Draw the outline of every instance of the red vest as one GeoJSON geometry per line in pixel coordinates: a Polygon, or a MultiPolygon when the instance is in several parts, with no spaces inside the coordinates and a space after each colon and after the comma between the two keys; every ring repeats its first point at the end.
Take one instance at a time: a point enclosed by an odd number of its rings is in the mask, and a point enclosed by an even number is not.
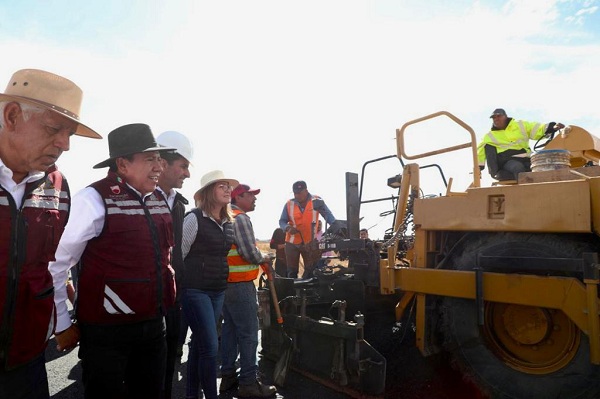
{"type": "MultiPolygon", "coordinates": [[[[227,259],[229,266],[229,271],[228,282],[246,282],[255,280],[258,276],[259,269],[259,265],[248,263],[239,253],[236,245],[232,244],[231,248],[228,254],[227,259]]],[[[241,209],[233,209],[234,218],[244,213],[241,209]]]]}
{"type": "Polygon", "coordinates": [[[119,324],[147,320],[164,315],[166,309],[174,304],[175,294],[174,276],[169,256],[173,241],[172,219],[168,206],[162,195],[157,191],[150,195],[143,204],[136,193],[117,177],[115,173],[109,172],[108,177],[90,185],[98,191],[103,199],[106,211],[104,228],[100,235],[88,241],[81,259],[81,266],[78,283],[77,319],[81,322],[95,324],[119,324]]]}
{"type": "Polygon", "coordinates": [[[53,167],[47,174],[46,178],[27,184],[21,209],[17,209],[12,197],[0,186],[0,307],[1,311],[0,330],[0,369],[11,369],[29,362],[44,352],[49,338],[54,332],[56,317],[54,305],[54,296],[53,281],[48,269],[48,263],[55,260],[54,254],[67,221],[70,204],[70,194],[68,185],[62,174],[53,167]]]}

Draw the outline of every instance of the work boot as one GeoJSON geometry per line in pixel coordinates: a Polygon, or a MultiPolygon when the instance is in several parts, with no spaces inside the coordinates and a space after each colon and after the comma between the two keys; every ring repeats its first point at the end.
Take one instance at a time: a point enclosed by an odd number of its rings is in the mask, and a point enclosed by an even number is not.
{"type": "Polygon", "coordinates": [[[219,388],[219,392],[225,392],[238,387],[239,383],[237,375],[235,373],[233,374],[227,374],[222,376],[221,381],[219,388]]]}
{"type": "Polygon", "coordinates": [[[275,386],[270,385],[266,385],[261,382],[257,379],[256,381],[251,384],[247,385],[240,385],[238,392],[238,397],[250,397],[265,398],[270,397],[275,395],[277,391],[275,386]]]}

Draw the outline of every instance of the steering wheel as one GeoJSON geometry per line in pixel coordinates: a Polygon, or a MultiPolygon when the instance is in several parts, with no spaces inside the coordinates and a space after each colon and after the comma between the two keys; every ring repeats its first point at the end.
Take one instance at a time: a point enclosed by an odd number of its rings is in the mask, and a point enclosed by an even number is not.
{"type": "Polygon", "coordinates": [[[541,137],[541,138],[537,140],[533,148],[534,151],[539,150],[537,149],[543,148],[551,141],[552,141],[556,132],[557,131],[552,131],[550,134],[550,136],[545,135],[541,137]],[[542,143],[540,142],[545,139],[546,139],[546,141],[542,143]]]}

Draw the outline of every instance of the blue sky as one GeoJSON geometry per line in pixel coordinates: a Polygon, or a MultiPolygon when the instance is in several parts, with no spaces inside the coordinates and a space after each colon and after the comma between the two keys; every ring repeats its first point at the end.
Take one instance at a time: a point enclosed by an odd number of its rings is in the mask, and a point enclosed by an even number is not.
{"type": "MultiPolygon", "coordinates": [[[[165,130],[179,130],[194,139],[195,151],[193,174],[182,191],[190,200],[204,172],[217,168],[246,183],[262,189],[252,218],[258,238],[269,239],[285,201],[292,196],[290,184],[299,179],[307,180],[309,191],[322,196],[339,219],[345,219],[345,171],[360,172],[364,161],[396,153],[395,133],[405,122],[442,110],[451,112],[473,128],[479,138],[489,129],[489,112],[503,106],[511,116],[532,121],[555,121],[578,125],[600,136],[600,119],[596,99],[600,89],[600,18],[598,8],[600,1],[403,1],[309,0],[300,2],[278,1],[5,1],[0,1],[0,49],[4,50],[0,76],[6,83],[14,71],[23,68],[45,69],[73,79],[85,92],[81,120],[106,136],[111,130],[126,123],[143,122],[151,126],[156,135],[165,130]]],[[[75,137],[70,150],[58,162],[75,191],[105,174],[91,166],[107,157],[107,140],[97,141],[75,137]]],[[[415,152],[453,143],[455,128],[441,120],[414,130],[415,152]]],[[[446,176],[454,178],[454,190],[464,190],[472,178],[468,152],[443,158],[446,176]]],[[[386,165],[393,169],[373,171],[365,188],[367,196],[382,197],[393,194],[385,185],[385,178],[399,173],[397,161],[386,165]]],[[[392,220],[377,216],[382,209],[364,208],[363,226],[372,228],[372,237],[378,238],[392,220]]]]}

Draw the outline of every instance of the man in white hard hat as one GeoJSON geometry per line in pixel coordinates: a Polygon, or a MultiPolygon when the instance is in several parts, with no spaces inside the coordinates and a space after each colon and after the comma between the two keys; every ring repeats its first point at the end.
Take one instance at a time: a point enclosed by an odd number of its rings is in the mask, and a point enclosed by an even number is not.
{"type": "Polygon", "coordinates": [[[177,284],[183,273],[183,259],[181,251],[181,245],[183,218],[188,200],[174,189],[182,189],[184,180],[190,177],[189,167],[193,156],[193,145],[185,135],[175,131],[166,131],[157,136],[157,143],[162,146],[175,148],[174,151],[161,154],[163,170],[158,180],[158,189],[167,200],[172,215],[175,244],[173,248],[172,258],[172,266],[175,270],[177,293],[175,305],[167,311],[166,319],[167,359],[165,382],[163,393],[163,399],[171,399],[172,388],[176,359],[180,354],[179,349],[184,342],[180,342],[180,335],[183,335],[183,341],[187,332],[187,324],[184,319],[179,298],[179,284],[177,284]]]}
{"type": "MultiPolygon", "coordinates": [[[[38,69],[23,69],[13,74],[0,98],[0,313],[0,398],[47,399],[49,394],[44,355],[47,344],[55,329],[54,294],[48,262],[53,260],[57,244],[70,213],[71,196],[66,179],[56,168],[55,163],[63,152],[70,149],[70,138],[73,134],[93,138],[102,137],[79,121],[83,92],[75,83],[63,77],[38,69]]],[[[60,282],[65,287],[66,278],[60,282]]]]}

